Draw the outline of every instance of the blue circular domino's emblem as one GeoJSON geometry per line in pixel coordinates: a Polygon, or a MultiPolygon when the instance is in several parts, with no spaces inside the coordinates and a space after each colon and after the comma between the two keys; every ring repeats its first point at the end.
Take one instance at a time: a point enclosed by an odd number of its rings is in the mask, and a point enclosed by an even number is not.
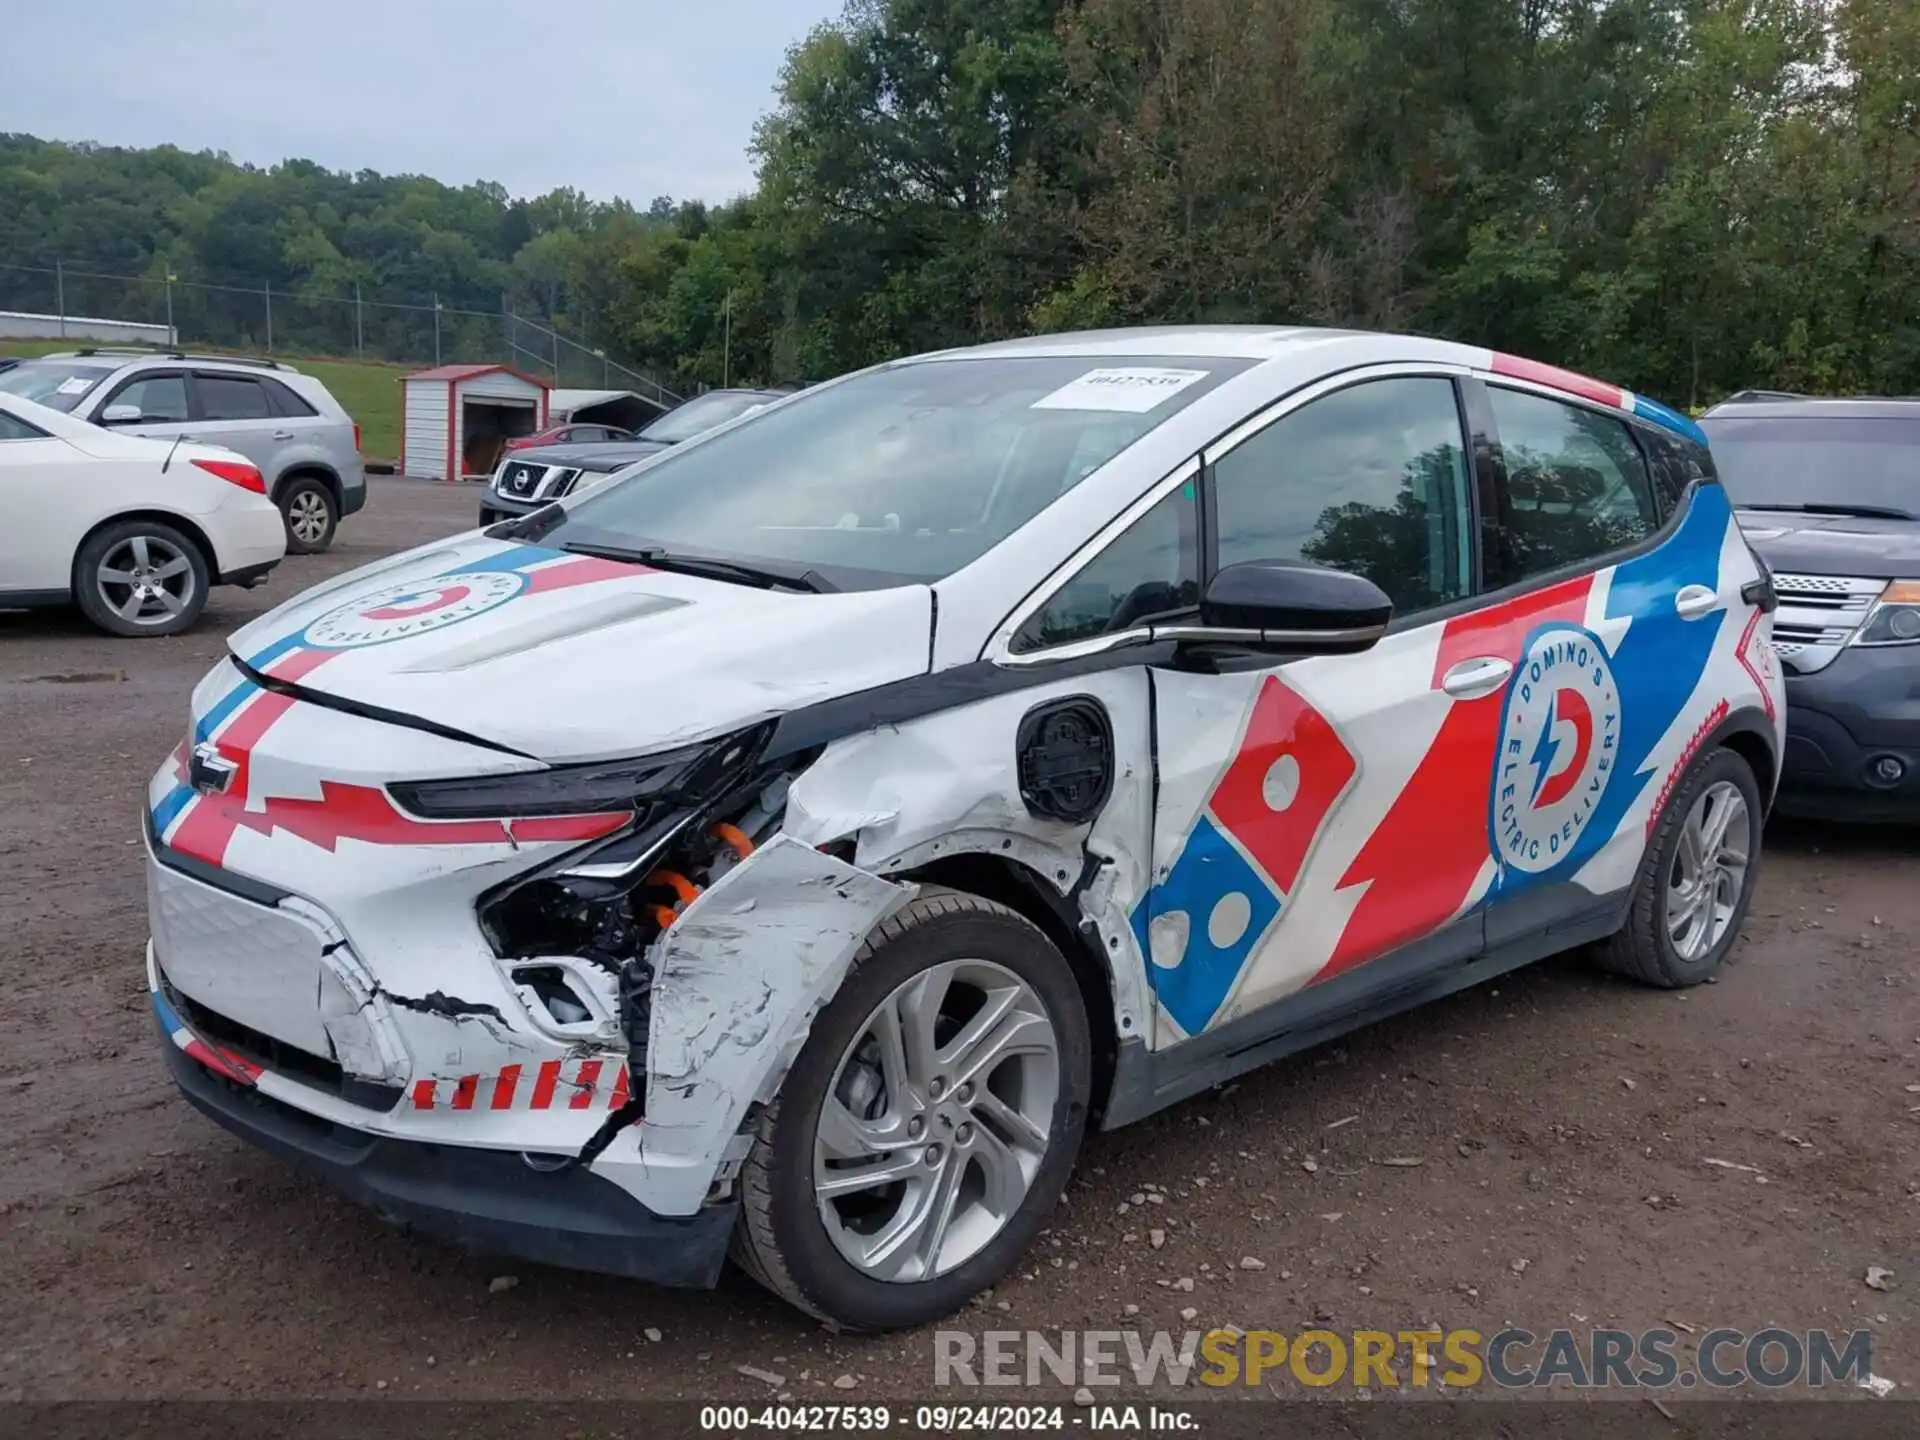
{"type": "Polygon", "coordinates": [[[463,572],[400,583],[353,599],[311,622],[304,635],[304,644],[320,649],[350,649],[376,645],[435,631],[487,613],[517,596],[529,584],[526,576],[517,570],[463,572]]]}
{"type": "Polygon", "coordinates": [[[1584,627],[1563,624],[1544,627],[1531,637],[1510,681],[1497,750],[1491,808],[1493,851],[1504,867],[1530,874],[1544,874],[1569,857],[1600,805],[1618,764],[1621,711],[1619,690],[1604,643],[1584,627]]]}

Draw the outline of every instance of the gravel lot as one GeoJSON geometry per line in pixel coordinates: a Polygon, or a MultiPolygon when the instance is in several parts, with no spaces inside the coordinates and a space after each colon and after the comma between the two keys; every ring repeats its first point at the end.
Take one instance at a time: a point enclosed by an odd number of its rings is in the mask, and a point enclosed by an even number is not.
{"type": "MultiPolygon", "coordinates": [[[[1874,1330],[1874,1371],[1920,1394],[1920,989],[1912,979],[1920,919],[1920,836],[1774,828],[1748,936],[1717,984],[1677,995],[1633,988],[1566,956],[1269,1069],[1088,1147],[1064,1208],[1024,1273],[959,1322],[969,1328],[1160,1327],[1218,1324],[1281,1328],[1653,1326],[1874,1330]],[[1866,1287],[1868,1266],[1894,1271],[1891,1291],[1866,1287]],[[1164,1203],[1134,1204],[1151,1181],[1164,1203]]],[[[931,1396],[932,1336],[840,1337],[804,1321],[734,1274],[713,1294],[682,1293],[462,1256],[388,1231],[366,1213],[225,1135],[177,1098],[161,1067],[140,964],[146,926],[136,815],[147,777],[184,729],[188,691],[238,624],[324,576],[470,524],[476,490],[376,479],[370,503],[327,556],[288,561],[260,591],[220,591],[200,627],[173,641],[111,641],[60,614],[0,614],[0,699],[14,749],[0,764],[0,1235],[0,1400],[87,1397],[768,1398],[777,1392],[738,1365],[780,1373],[794,1398],[860,1400],[931,1396]]]]}

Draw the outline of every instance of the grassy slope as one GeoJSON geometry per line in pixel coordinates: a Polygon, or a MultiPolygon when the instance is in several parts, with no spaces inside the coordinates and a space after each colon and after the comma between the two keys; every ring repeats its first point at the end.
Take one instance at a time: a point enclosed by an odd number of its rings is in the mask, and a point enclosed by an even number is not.
{"type": "MultiPolygon", "coordinates": [[[[368,362],[281,357],[284,361],[322,381],[344,409],[361,425],[364,457],[376,461],[393,461],[399,458],[402,397],[400,378],[421,367],[368,362]]],[[[15,340],[0,339],[0,355],[35,356],[83,348],[88,342],[15,340]]]]}

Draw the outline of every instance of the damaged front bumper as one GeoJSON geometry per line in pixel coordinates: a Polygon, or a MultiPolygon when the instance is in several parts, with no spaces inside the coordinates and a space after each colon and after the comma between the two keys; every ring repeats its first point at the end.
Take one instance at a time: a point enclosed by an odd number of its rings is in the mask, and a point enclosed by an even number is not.
{"type": "MultiPolygon", "coordinates": [[[[448,965],[449,924],[434,930],[440,962],[429,969],[404,928],[367,933],[373,950],[363,954],[358,927],[314,901],[205,866],[190,866],[150,833],[148,978],[171,1072],[189,1100],[223,1126],[323,1178],[391,1222],[464,1248],[677,1285],[710,1285],[718,1275],[738,1208],[733,1182],[750,1148],[753,1107],[773,1098],[819,1007],[834,993],[866,934],[914,892],[777,834],[698,895],[648,948],[652,1006],[644,1043],[593,1021],[561,1034],[529,993],[505,981],[516,964],[564,965],[566,956],[503,963],[477,952],[448,965]]],[[[365,902],[342,895],[346,915],[362,920],[365,902]]]]}
{"type": "Polygon", "coordinates": [[[724,1264],[739,1202],[711,1203],[686,1216],[658,1216],[615,1183],[564,1157],[548,1157],[382,1136],[327,1120],[266,1094],[247,1074],[246,1062],[195,1037],[192,1045],[179,1044],[180,1032],[192,1033],[157,990],[154,999],[166,1062],[176,1084],[193,1106],[236,1135],[319,1177],[389,1223],[468,1251],[622,1276],[668,1286],[711,1287],[724,1264]]]}

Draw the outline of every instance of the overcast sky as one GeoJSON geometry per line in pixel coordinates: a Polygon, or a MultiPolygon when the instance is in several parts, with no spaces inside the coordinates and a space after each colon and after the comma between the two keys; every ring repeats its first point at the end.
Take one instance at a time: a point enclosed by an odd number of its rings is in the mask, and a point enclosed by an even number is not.
{"type": "Polygon", "coordinates": [[[337,169],[428,174],[453,184],[495,179],[519,196],[571,185],[597,199],[623,197],[642,207],[656,195],[724,201],[752,187],[753,170],[747,147],[755,120],[768,109],[785,50],[818,22],[842,11],[840,0],[74,0],[9,2],[0,29],[0,129],[62,140],[219,150],[260,166],[297,156],[337,169]]]}

